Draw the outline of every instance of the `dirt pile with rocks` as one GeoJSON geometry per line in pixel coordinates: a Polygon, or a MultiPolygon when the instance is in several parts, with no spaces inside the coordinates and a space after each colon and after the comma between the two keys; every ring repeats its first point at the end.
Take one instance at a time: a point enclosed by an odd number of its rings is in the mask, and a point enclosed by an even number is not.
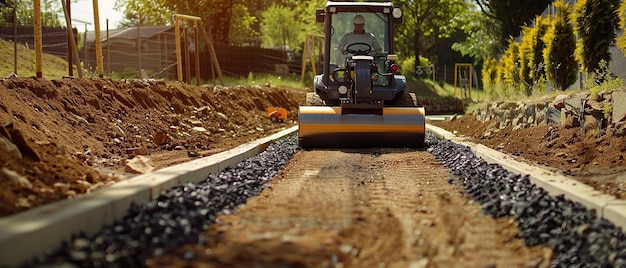
{"type": "Polygon", "coordinates": [[[304,102],[306,90],[283,87],[261,86],[224,87],[220,86],[195,86],[157,81],[117,81],[109,79],[79,79],[67,78],[56,80],[14,77],[0,80],[0,189],[0,216],[6,216],[44,204],[86,193],[111,184],[122,179],[130,173],[141,173],[230,149],[244,143],[273,133],[296,124],[298,104],[304,102]],[[287,108],[288,116],[284,123],[274,123],[267,117],[267,107],[278,107],[287,108]]]}

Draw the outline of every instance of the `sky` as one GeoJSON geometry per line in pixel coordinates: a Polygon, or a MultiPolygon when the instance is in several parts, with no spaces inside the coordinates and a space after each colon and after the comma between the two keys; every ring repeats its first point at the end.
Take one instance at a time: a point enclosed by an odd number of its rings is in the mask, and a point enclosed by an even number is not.
{"type": "MultiPolygon", "coordinates": [[[[93,0],[79,0],[75,3],[71,3],[72,26],[78,29],[78,31],[85,31],[86,28],[89,31],[93,31],[95,27],[94,22],[93,0]]],[[[123,13],[119,11],[114,10],[116,0],[98,0],[100,23],[100,30],[106,30],[106,20],[109,19],[109,29],[116,29],[118,23],[123,20],[123,13]]]]}

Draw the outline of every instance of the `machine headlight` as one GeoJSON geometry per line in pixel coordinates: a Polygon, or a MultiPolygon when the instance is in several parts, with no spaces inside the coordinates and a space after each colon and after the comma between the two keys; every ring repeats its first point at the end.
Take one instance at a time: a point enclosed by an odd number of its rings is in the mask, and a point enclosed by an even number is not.
{"type": "Polygon", "coordinates": [[[392,16],[397,19],[402,17],[402,11],[401,9],[396,7],[397,8],[394,8],[392,12],[392,16]]]}
{"type": "Polygon", "coordinates": [[[341,94],[346,94],[348,90],[346,86],[342,85],[340,87],[339,85],[338,92],[341,94]]]}

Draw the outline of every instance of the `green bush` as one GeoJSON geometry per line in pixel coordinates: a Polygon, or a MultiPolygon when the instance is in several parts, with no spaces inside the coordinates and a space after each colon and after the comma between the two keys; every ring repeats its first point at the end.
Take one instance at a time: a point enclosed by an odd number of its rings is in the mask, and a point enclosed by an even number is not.
{"type": "MultiPolygon", "coordinates": [[[[415,56],[410,56],[401,61],[399,65],[403,75],[404,75],[408,78],[417,78],[419,79],[432,77],[432,73],[430,73],[424,68],[422,68],[422,72],[418,75],[416,68],[415,61],[415,56]]],[[[419,59],[419,66],[426,67],[431,65],[430,60],[424,57],[420,56],[419,59]]]]}
{"type": "Polygon", "coordinates": [[[531,59],[529,63],[529,67],[531,68],[530,76],[534,84],[536,84],[542,81],[545,81],[546,76],[545,67],[545,63],[543,55],[543,51],[545,48],[545,42],[543,41],[543,37],[546,33],[551,23],[550,17],[544,19],[543,17],[537,16],[535,22],[535,29],[532,33],[533,50],[533,54],[531,59]]]}
{"type": "Polygon", "coordinates": [[[494,58],[490,58],[483,61],[482,72],[482,78],[483,86],[487,94],[491,95],[494,93],[498,70],[498,61],[494,58]]]}
{"type": "Polygon", "coordinates": [[[531,96],[532,94],[534,84],[531,76],[532,70],[532,62],[534,54],[535,41],[533,37],[535,32],[538,30],[534,27],[522,27],[523,36],[519,48],[519,73],[521,85],[520,89],[521,88],[526,96],[531,96]]]}
{"type": "Polygon", "coordinates": [[[573,27],[568,21],[570,10],[569,5],[565,4],[563,0],[559,0],[555,5],[557,9],[557,13],[546,33],[542,39],[546,45],[543,51],[544,60],[546,68],[546,73],[549,79],[553,82],[555,87],[561,90],[565,90],[576,81],[578,66],[574,55],[575,51],[576,43],[573,27]]]}
{"type": "Polygon", "coordinates": [[[545,34],[549,25],[549,20],[543,19],[538,15],[535,20],[534,27],[523,27],[523,36],[519,48],[519,68],[520,86],[519,88],[524,95],[529,96],[533,95],[533,91],[541,89],[545,81],[545,73],[543,51],[545,44],[542,38],[545,34]]]}
{"type": "Polygon", "coordinates": [[[574,11],[571,15],[571,19],[575,24],[575,32],[578,37],[578,41],[576,47],[576,58],[581,64],[582,69],[585,73],[589,73],[598,69],[601,61],[611,62],[611,54],[608,49],[613,45],[616,36],[616,32],[619,28],[619,17],[617,13],[621,0],[577,0],[574,6],[574,11]]]}
{"type": "Polygon", "coordinates": [[[614,89],[623,87],[625,85],[621,79],[613,77],[613,76],[609,70],[607,61],[602,60],[599,64],[598,68],[592,73],[587,75],[584,81],[584,87],[590,91],[594,95],[598,95],[599,93],[614,89]]]}
{"type": "Polygon", "coordinates": [[[408,78],[415,78],[415,57],[413,56],[409,56],[411,57],[407,57],[400,61],[399,65],[401,73],[408,78]]]}
{"type": "Polygon", "coordinates": [[[500,63],[501,65],[502,76],[505,83],[510,85],[514,87],[518,87],[521,82],[519,69],[520,67],[520,55],[519,50],[520,44],[511,40],[508,47],[503,56],[500,63]]]}
{"type": "MultiPolygon", "coordinates": [[[[620,19],[620,28],[625,30],[626,26],[626,1],[623,1],[620,5],[617,13],[620,19]]],[[[624,54],[626,54],[626,33],[621,33],[623,34],[619,36],[616,41],[616,45],[621,49],[624,54]]]]}

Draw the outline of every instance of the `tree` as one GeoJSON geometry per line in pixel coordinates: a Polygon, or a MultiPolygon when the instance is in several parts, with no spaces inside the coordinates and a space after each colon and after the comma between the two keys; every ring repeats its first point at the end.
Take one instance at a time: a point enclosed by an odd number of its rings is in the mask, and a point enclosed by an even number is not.
{"type": "Polygon", "coordinates": [[[515,1],[507,0],[475,0],[483,13],[487,16],[499,22],[500,26],[499,39],[501,47],[506,47],[508,38],[519,36],[522,25],[529,25],[535,17],[543,12],[554,0],[515,1]]]}
{"type": "Polygon", "coordinates": [[[533,27],[526,26],[522,28],[523,35],[520,46],[520,77],[524,87],[524,92],[526,96],[531,96],[536,84],[545,78],[545,74],[543,54],[543,50],[545,46],[544,42],[542,38],[545,34],[548,27],[548,21],[539,16],[537,16],[533,27]]]}
{"type": "Polygon", "coordinates": [[[509,45],[502,58],[500,63],[502,67],[502,77],[504,78],[504,82],[518,88],[520,82],[520,70],[519,72],[520,64],[520,44],[511,39],[509,45]]]}
{"type": "Polygon", "coordinates": [[[543,40],[546,45],[543,51],[544,61],[546,64],[546,73],[549,79],[553,81],[557,89],[565,90],[571,85],[575,83],[577,74],[578,66],[575,57],[576,41],[573,28],[568,19],[571,13],[569,5],[565,4],[563,0],[559,0],[555,5],[557,13],[543,38],[543,40]]]}
{"type": "Polygon", "coordinates": [[[485,89],[489,95],[495,95],[495,89],[494,85],[498,82],[498,63],[496,59],[492,57],[493,58],[488,58],[484,60],[482,71],[482,81],[485,89]]]}
{"type": "Polygon", "coordinates": [[[616,32],[619,27],[619,17],[617,13],[621,0],[578,0],[574,6],[574,11],[572,14],[572,20],[575,21],[575,31],[578,37],[576,52],[576,57],[581,64],[583,71],[589,73],[598,70],[602,61],[606,63],[611,62],[611,54],[608,49],[614,44],[617,35],[616,32]]]}
{"type": "Polygon", "coordinates": [[[523,89],[526,96],[532,96],[533,84],[534,84],[531,76],[532,70],[532,59],[534,55],[534,47],[536,46],[534,37],[534,33],[537,29],[534,27],[523,26],[522,31],[522,39],[519,48],[519,74],[523,89]]]}
{"type": "Polygon", "coordinates": [[[124,12],[127,18],[126,25],[131,25],[139,23],[146,25],[162,25],[171,23],[172,14],[182,14],[200,17],[207,28],[211,30],[215,41],[228,42],[232,16],[232,9],[244,0],[180,0],[176,1],[158,0],[117,0],[116,5],[120,9],[124,6],[124,12]]]}
{"type": "Polygon", "coordinates": [[[461,14],[467,7],[463,0],[399,0],[394,2],[396,6],[401,8],[404,14],[403,19],[403,23],[398,26],[395,37],[396,51],[405,57],[416,56],[414,57],[425,56],[430,59],[427,51],[438,39],[448,37],[453,31],[446,28],[450,23],[453,18],[461,14]]]}
{"type": "Polygon", "coordinates": [[[279,46],[284,48],[288,48],[296,44],[300,44],[299,40],[303,40],[302,29],[299,28],[295,16],[296,18],[295,10],[289,8],[284,6],[277,5],[273,5],[262,13],[261,20],[261,33],[264,47],[268,47],[279,46]]]}
{"type": "Polygon", "coordinates": [[[546,45],[543,38],[551,24],[550,17],[546,19],[542,18],[541,16],[537,16],[533,30],[530,34],[532,37],[533,53],[529,62],[530,73],[533,83],[538,83],[541,79],[545,79],[546,74],[545,71],[545,64],[543,55],[543,51],[546,45]]]}
{"type": "MultiPolygon", "coordinates": [[[[296,23],[291,26],[302,27],[301,31],[306,32],[310,29],[320,28],[314,22],[314,12],[316,7],[323,7],[324,0],[307,1],[287,0],[181,0],[177,1],[159,0],[117,0],[116,6],[119,10],[123,9],[127,19],[122,25],[127,26],[135,25],[140,22],[145,25],[163,25],[171,23],[172,14],[185,14],[200,17],[208,30],[210,29],[215,41],[234,44],[245,44],[256,43],[261,29],[261,16],[266,9],[273,6],[287,7],[286,11],[292,16],[288,19],[296,23]]],[[[296,45],[292,39],[292,45],[296,45]]]]}
{"type": "Polygon", "coordinates": [[[250,15],[246,6],[241,4],[237,4],[233,6],[232,15],[241,19],[232,21],[231,29],[229,32],[229,42],[234,44],[245,45],[256,44],[259,36],[258,32],[253,29],[253,25],[259,20],[254,16],[250,15]]]}
{"type": "MultiPolygon", "coordinates": [[[[7,23],[12,23],[13,9],[16,8],[17,22],[20,25],[34,25],[34,4],[32,0],[7,0],[4,6],[0,6],[0,22],[7,23]]],[[[43,0],[40,2],[41,14],[41,20],[42,26],[61,26],[62,24],[59,14],[63,14],[62,6],[58,0],[43,0]]]]}
{"type": "MultiPolygon", "coordinates": [[[[620,5],[618,9],[618,15],[620,19],[620,28],[622,29],[626,28],[626,1],[623,1],[620,5]]],[[[625,55],[626,53],[626,34],[622,32],[622,35],[618,37],[616,41],[617,47],[619,47],[625,55]]]]}
{"type": "Polygon", "coordinates": [[[141,0],[117,0],[115,6],[116,10],[121,11],[125,14],[125,19],[119,23],[121,27],[129,27],[139,25],[164,25],[172,23],[172,15],[176,13],[165,5],[166,0],[155,0],[151,1],[141,0]]]}
{"type": "Polygon", "coordinates": [[[495,55],[502,53],[501,44],[499,40],[499,25],[492,17],[485,16],[481,12],[469,9],[451,20],[450,24],[450,28],[454,29],[458,29],[464,32],[467,36],[464,41],[454,43],[452,47],[454,50],[458,51],[464,56],[468,55],[476,59],[477,62],[491,58],[495,55]]]}
{"type": "Polygon", "coordinates": [[[305,1],[289,0],[271,6],[262,12],[260,22],[260,31],[263,41],[263,45],[267,47],[276,46],[287,46],[293,49],[298,50],[302,48],[305,40],[305,35],[309,33],[319,34],[323,34],[323,23],[317,23],[315,19],[315,11],[316,9],[325,7],[325,0],[305,1]]]}

